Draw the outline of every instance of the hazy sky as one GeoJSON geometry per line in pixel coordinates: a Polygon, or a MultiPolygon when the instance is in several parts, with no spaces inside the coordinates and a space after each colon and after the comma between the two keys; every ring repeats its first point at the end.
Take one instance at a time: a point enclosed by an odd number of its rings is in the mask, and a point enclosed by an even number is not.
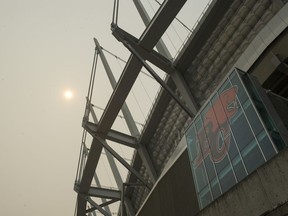
{"type": "MultiPolygon", "coordinates": [[[[112,16],[113,0],[88,0],[84,1],[68,0],[49,1],[45,0],[0,0],[0,134],[0,168],[1,174],[0,183],[0,215],[40,215],[44,216],[59,215],[73,215],[76,198],[76,194],[73,190],[82,133],[81,125],[85,103],[94,50],[93,36],[97,38],[103,47],[126,59],[129,53],[111,34],[110,27],[112,16]],[[66,89],[71,89],[75,96],[69,100],[65,99],[63,95],[66,89]]],[[[121,1],[119,25],[137,37],[143,32],[144,28],[131,1],[121,1]]],[[[104,108],[112,90],[102,74],[98,76],[94,94],[98,97],[96,104],[104,108]]],[[[191,27],[208,1],[194,1],[193,6],[196,12],[186,14],[188,20],[185,24],[191,27]]],[[[157,90],[156,85],[150,79],[152,88],[144,90],[143,85],[135,89],[135,94],[145,94],[142,104],[152,100],[146,95],[151,94],[157,90]]],[[[146,113],[148,108],[140,104],[144,110],[135,105],[134,109],[139,116],[135,120],[143,122],[144,118],[142,113],[146,113]]],[[[122,65],[115,60],[113,64],[119,73],[115,76],[120,75],[122,65]]],[[[142,76],[143,82],[149,82],[149,78],[142,76]]],[[[154,6],[155,1],[150,0],[154,6]]]]}

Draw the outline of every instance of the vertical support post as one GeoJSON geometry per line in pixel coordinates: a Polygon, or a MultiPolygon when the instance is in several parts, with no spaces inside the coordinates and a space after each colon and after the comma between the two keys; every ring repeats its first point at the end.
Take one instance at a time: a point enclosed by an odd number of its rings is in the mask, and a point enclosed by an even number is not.
{"type": "Polygon", "coordinates": [[[80,173],[79,177],[80,176],[79,180],[81,181],[83,175],[83,171],[85,167],[85,161],[87,153],[85,148],[86,148],[83,142],[82,145],[81,143],[83,149],[82,152],[81,160],[80,164],[80,168],[79,173],[80,173]]]}
{"type": "Polygon", "coordinates": [[[124,182],[122,186],[121,201],[121,205],[120,203],[121,209],[121,216],[124,216],[124,205],[125,199],[124,201],[125,197],[125,184],[124,182]]]}
{"type": "MultiPolygon", "coordinates": [[[[192,113],[196,114],[199,109],[198,105],[195,101],[193,96],[189,89],[189,88],[183,77],[179,72],[175,71],[170,75],[177,88],[180,92],[186,105],[190,109],[192,113]]],[[[134,3],[146,27],[147,27],[151,19],[145,9],[140,0],[133,0],[134,3]]],[[[160,39],[158,43],[157,42],[156,47],[159,52],[160,53],[168,59],[172,61],[172,57],[169,51],[164,43],[162,39],[160,39]]]]}
{"type": "MultiPolygon", "coordinates": [[[[139,144],[139,148],[137,150],[141,158],[143,163],[145,166],[150,177],[152,182],[155,183],[158,177],[155,170],[149,155],[147,151],[146,147],[141,144],[139,144]]],[[[135,137],[139,137],[140,133],[134,120],[126,103],[124,101],[124,103],[121,110],[123,114],[131,135],[135,137]]],[[[116,85],[116,81],[114,77],[111,69],[104,54],[98,41],[94,37],[94,41],[97,48],[104,67],[110,82],[113,89],[115,89],[116,85]]]]}

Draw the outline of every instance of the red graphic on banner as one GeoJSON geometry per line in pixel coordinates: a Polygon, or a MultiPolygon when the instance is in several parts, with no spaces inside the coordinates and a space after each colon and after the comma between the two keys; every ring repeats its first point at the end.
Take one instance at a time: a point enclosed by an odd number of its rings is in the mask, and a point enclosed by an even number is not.
{"type": "Polygon", "coordinates": [[[216,101],[214,101],[211,108],[207,111],[203,120],[203,126],[198,132],[196,142],[199,151],[196,158],[194,162],[194,166],[198,167],[206,157],[210,156],[211,160],[216,163],[218,163],[224,159],[229,149],[230,143],[230,136],[229,119],[235,115],[238,110],[236,99],[236,96],[238,88],[237,86],[233,86],[220,94],[216,101]]]}

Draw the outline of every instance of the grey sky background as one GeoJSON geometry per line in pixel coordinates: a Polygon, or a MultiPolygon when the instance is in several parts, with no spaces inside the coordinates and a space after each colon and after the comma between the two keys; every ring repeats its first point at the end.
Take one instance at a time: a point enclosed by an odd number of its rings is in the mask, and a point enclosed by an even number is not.
{"type": "MultiPolygon", "coordinates": [[[[91,69],[94,50],[93,36],[97,38],[103,47],[125,59],[129,56],[128,51],[111,35],[110,26],[112,18],[113,1],[101,0],[88,0],[84,1],[66,0],[53,1],[43,0],[0,0],[0,146],[0,191],[0,215],[40,215],[44,216],[57,215],[73,215],[76,198],[76,194],[73,190],[82,133],[81,125],[91,69]],[[66,89],[71,89],[74,93],[74,97],[70,100],[64,99],[63,94],[66,89]]],[[[145,28],[137,13],[132,1],[120,1],[119,25],[129,32],[138,37],[145,28]]],[[[146,94],[155,94],[158,88],[154,81],[147,77],[143,76],[143,83],[149,83],[142,98],[142,111],[130,100],[138,121],[144,122],[143,112],[147,113],[149,109],[147,101],[151,101],[146,94]]],[[[112,91],[104,75],[98,75],[94,94],[97,99],[97,105],[104,108],[112,91]]],[[[192,4],[194,12],[188,11],[179,17],[191,28],[208,1],[188,1],[188,9],[192,4]]],[[[120,75],[122,64],[114,61],[113,65],[120,75]]],[[[135,94],[143,94],[143,86],[135,89],[135,94]]],[[[155,5],[155,1],[149,1],[155,5]]]]}

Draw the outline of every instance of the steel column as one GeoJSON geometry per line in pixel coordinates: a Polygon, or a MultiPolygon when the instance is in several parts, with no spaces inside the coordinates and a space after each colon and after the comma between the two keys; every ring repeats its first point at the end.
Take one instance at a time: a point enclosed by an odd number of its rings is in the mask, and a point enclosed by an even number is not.
{"type": "MultiPolygon", "coordinates": [[[[174,70],[173,73],[169,73],[177,88],[182,96],[184,101],[190,110],[196,115],[196,114],[199,109],[199,107],[195,101],[195,100],[187,84],[183,78],[182,74],[178,71],[174,70]]],[[[151,20],[151,19],[145,9],[140,0],[133,0],[134,3],[146,27],[148,25],[151,20]]],[[[159,52],[160,53],[168,59],[172,61],[172,57],[169,51],[164,43],[162,39],[160,39],[158,43],[157,42],[156,47],[159,52]]]]}

